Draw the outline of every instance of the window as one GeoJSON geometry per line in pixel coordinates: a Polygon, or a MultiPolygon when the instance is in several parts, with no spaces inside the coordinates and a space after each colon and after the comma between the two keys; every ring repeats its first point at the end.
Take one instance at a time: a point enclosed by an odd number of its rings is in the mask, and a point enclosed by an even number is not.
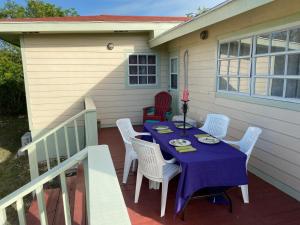
{"type": "Polygon", "coordinates": [[[252,42],[250,38],[241,39],[241,40],[224,43],[220,44],[220,51],[218,63],[219,67],[218,74],[218,90],[225,91],[244,93],[249,93],[250,89],[250,70],[251,62],[250,64],[251,59],[250,54],[252,42]]]}
{"type": "Polygon", "coordinates": [[[217,84],[217,90],[220,92],[226,92],[268,98],[291,101],[300,101],[300,28],[297,28],[267,33],[228,42],[219,43],[218,65],[217,84]]]}
{"type": "Polygon", "coordinates": [[[129,72],[128,81],[129,85],[153,85],[157,84],[157,60],[156,55],[152,54],[133,54],[129,55],[129,60],[128,64],[129,66],[128,70],[129,72]]]}
{"type": "Polygon", "coordinates": [[[174,90],[177,90],[178,86],[178,61],[177,57],[175,57],[170,59],[170,88],[174,90]]]}

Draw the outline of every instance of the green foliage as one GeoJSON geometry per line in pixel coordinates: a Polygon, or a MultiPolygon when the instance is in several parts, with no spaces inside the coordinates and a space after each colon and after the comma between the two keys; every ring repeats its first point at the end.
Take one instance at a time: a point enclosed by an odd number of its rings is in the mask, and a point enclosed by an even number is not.
{"type": "Polygon", "coordinates": [[[25,7],[17,4],[16,2],[12,0],[8,0],[0,10],[0,18],[32,18],[53,17],[74,16],[78,16],[78,15],[77,11],[73,8],[67,9],[63,9],[53,4],[47,3],[41,0],[28,0],[26,5],[25,7]]]}
{"type": "Polygon", "coordinates": [[[55,6],[54,4],[46,3],[40,0],[28,0],[27,5],[25,12],[26,17],[38,18],[41,17],[54,17],[73,16],[77,16],[78,14],[74,8],[68,9],[63,9],[60,7],[55,6]]]}
{"type": "MultiPolygon", "coordinates": [[[[22,114],[26,113],[26,102],[23,76],[21,55],[19,47],[10,44],[4,41],[0,40],[0,114],[22,114]]],[[[77,16],[78,14],[74,8],[64,9],[53,4],[48,3],[41,0],[28,0],[26,5],[24,6],[18,4],[13,0],[7,0],[1,8],[0,6],[0,18],[31,18],[54,17],[73,16],[77,16]]]]}
{"type": "Polygon", "coordinates": [[[21,56],[19,48],[6,43],[2,41],[0,51],[0,114],[24,114],[26,111],[26,102],[25,95],[23,78],[22,63],[21,56]]]}
{"type": "Polygon", "coordinates": [[[6,46],[0,49],[0,85],[1,85],[9,81],[23,82],[22,59],[21,61],[21,58],[20,49],[17,47],[10,45],[6,43],[1,44],[6,46]]]}
{"type": "Polygon", "coordinates": [[[25,15],[25,9],[24,7],[17,4],[13,1],[9,0],[4,4],[4,7],[0,8],[0,18],[23,18],[25,15]]]}
{"type": "Polygon", "coordinates": [[[210,8],[202,7],[198,7],[197,11],[195,12],[191,12],[186,14],[187,17],[191,17],[192,18],[200,15],[208,11],[209,9],[210,8]]]}

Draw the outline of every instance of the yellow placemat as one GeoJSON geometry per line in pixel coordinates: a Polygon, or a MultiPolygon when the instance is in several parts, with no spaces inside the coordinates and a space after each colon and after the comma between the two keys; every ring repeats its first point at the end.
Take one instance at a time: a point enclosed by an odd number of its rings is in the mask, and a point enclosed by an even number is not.
{"type": "Polygon", "coordinates": [[[197,137],[195,138],[209,137],[212,135],[206,134],[197,134],[193,136],[197,137]]]}
{"type": "Polygon", "coordinates": [[[161,134],[166,134],[174,132],[170,129],[165,129],[163,130],[156,131],[161,134]]]}
{"type": "Polygon", "coordinates": [[[192,146],[184,146],[182,147],[175,147],[176,151],[181,152],[179,153],[188,152],[192,152],[198,150],[192,146]]]}

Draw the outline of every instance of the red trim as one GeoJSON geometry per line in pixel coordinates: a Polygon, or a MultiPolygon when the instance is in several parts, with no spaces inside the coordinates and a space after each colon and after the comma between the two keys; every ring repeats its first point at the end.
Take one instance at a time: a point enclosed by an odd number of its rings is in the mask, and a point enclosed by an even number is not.
{"type": "Polygon", "coordinates": [[[34,18],[26,18],[4,19],[0,19],[0,22],[94,22],[92,21],[99,22],[184,22],[190,20],[190,18],[186,17],[182,17],[160,16],[130,16],[108,15],[100,15],[98,16],[82,16],[56,17],[34,18]]]}

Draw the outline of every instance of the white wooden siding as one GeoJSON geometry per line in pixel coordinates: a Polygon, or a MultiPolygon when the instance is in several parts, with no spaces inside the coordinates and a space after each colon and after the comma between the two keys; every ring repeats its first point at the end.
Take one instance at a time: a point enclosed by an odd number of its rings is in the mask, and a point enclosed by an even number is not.
{"type": "Polygon", "coordinates": [[[285,18],[293,14],[297,11],[299,15],[300,1],[289,1],[289,4],[285,4],[284,1],[276,1],[276,2],[252,12],[248,12],[247,15],[242,15],[207,28],[209,35],[208,40],[200,40],[198,31],[167,43],[170,51],[177,49],[180,53],[180,92],[182,91],[183,83],[183,55],[185,50],[189,49],[189,85],[191,101],[189,103],[189,116],[194,119],[202,122],[205,118],[207,113],[223,113],[231,118],[230,126],[228,132],[228,139],[237,139],[241,138],[248,126],[257,126],[262,128],[263,132],[256,146],[250,161],[250,165],[267,175],[287,185],[299,193],[298,199],[300,195],[300,112],[284,109],[254,104],[217,97],[215,92],[216,86],[216,65],[218,40],[220,36],[225,36],[229,38],[237,32],[239,36],[243,36],[241,29],[254,30],[250,27],[260,24],[261,28],[264,23],[277,19],[285,18]]]}
{"type": "Polygon", "coordinates": [[[25,68],[28,81],[28,88],[29,92],[27,97],[30,98],[30,104],[31,130],[35,133],[43,129],[52,127],[77,113],[83,109],[83,100],[84,96],[89,95],[93,97],[97,108],[98,117],[101,121],[101,126],[110,126],[115,125],[115,120],[122,117],[128,117],[132,119],[133,123],[141,123],[142,119],[142,108],[153,104],[155,94],[161,90],[166,89],[168,85],[168,79],[167,75],[168,65],[168,56],[166,51],[162,51],[156,50],[159,56],[160,62],[160,70],[158,79],[160,79],[160,89],[153,88],[153,89],[146,88],[138,89],[127,88],[125,84],[127,73],[127,54],[136,52],[145,53],[152,51],[148,46],[149,35],[141,34],[113,34],[43,35],[25,35],[24,38],[23,54],[26,60],[25,68]],[[115,48],[111,51],[107,50],[106,45],[110,42],[114,43],[115,48]]]}

